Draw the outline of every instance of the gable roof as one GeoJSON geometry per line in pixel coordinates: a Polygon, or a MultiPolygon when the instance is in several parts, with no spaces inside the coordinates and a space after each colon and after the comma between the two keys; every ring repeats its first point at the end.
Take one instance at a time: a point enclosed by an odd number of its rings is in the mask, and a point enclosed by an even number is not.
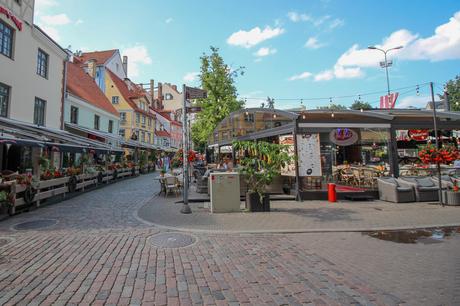
{"type": "Polygon", "coordinates": [[[92,78],[78,65],[74,63],[68,62],[67,69],[67,91],[72,94],[99,108],[112,114],[116,116],[120,116],[118,112],[112,105],[105,95],[100,89],[92,78]]]}
{"type": "Polygon", "coordinates": [[[136,111],[144,114],[150,117],[154,116],[147,111],[145,111],[138,107],[136,103],[132,100],[146,96],[146,93],[139,88],[139,86],[134,85],[133,91],[129,89],[127,84],[116,75],[109,69],[106,69],[110,77],[117,88],[121,94],[124,100],[129,104],[132,109],[136,111]]]}
{"type": "Polygon", "coordinates": [[[112,49],[114,50],[97,51],[84,53],[81,54],[80,59],[83,63],[88,61],[89,60],[94,59],[96,60],[96,64],[101,65],[105,64],[118,50],[116,49],[112,49]]]}

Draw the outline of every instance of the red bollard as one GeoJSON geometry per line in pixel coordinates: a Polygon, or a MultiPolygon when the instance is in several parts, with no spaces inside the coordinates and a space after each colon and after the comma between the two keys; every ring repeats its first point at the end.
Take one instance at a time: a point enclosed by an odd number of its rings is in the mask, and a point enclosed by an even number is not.
{"type": "Polygon", "coordinates": [[[335,202],[337,201],[336,188],[336,184],[332,183],[328,183],[328,201],[331,202],[335,202]]]}

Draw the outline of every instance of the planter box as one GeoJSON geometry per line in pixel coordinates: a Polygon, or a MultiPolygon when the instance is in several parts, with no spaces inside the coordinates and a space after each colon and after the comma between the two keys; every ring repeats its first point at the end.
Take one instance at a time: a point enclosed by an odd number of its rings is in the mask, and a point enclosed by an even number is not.
{"type": "Polygon", "coordinates": [[[270,201],[269,196],[268,194],[264,194],[262,203],[260,200],[260,197],[258,193],[248,193],[250,192],[246,193],[246,208],[251,212],[269,212],[270,210],[270,201]]]}
{"type": "Polygon", "coordinates": [[[38,188],[36,189],[39,189],[48,188],[65,184],[69,181],[69,177],[65,177],[61,178],[53,179],[49,180],[45,180],[39,181],[38,188]]]}

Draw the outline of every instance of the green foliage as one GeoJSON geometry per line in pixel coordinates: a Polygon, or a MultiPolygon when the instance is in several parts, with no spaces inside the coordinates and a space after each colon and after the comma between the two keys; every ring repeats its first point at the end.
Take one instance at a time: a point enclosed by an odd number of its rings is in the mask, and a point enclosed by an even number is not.
{"type": "Polygon", "coordinates": [[[352,104],[350,108],[354,110],[362,110],[360,109],[366,110],[370,110],[374,108],[367,102],[362,101],[358,100],[355,100],[353,104],[352,104]]]}
{"type": "Polygon", "coordinates": [[[49,169],[50,167],[50,161],[47,157],[42,155],[43,156],[40,156],[39,164],[40,166],[41,171],[43,172],[49,169]]]}
{"type": "Polygon", "coordinates": [[[237,99],[237,91],[233,80],[238,76],[244,74],[243,67],[233,70],[226,64],[219,53],[219,49],[215,47],[211,47],[211,54],[205,54],[200,58],[201,62],[201,72],[200,76],[201,84],[201,88],[207,91],[207,98],[198,101],[202,108],[201,112],[197,114],[197,120],[192,127],[192,138],[197,147],[203,147],[207,142],[209,137],[220,122],[232,112],[240,109],[244,106],[244,102],[237,99]]]}
{"type": "Polygon", "coordinates": [[[451,110],[456,111],[460,111],[460,77],[458,74],[454,79],[447,82],[445,86],[446,90],[448,94],[450,106],[451,106],[451,110]]]}
{"type": "Polygon", "coordinates": [[[318,107],[318,109],[327,110],[344,110],[348,109],[347,106],[346,106],[339,104],[331,104],[328,106],[324,106],[318,107]]]}
{"type": "Polygon", "coordinates": [[[148,162],[147,152],[145,151],[141,151],[140,153],[139,160],[139,164],[140,168],[143,168],[147,166],[148,162]]]}
{"type": "Polygon", "coordinates": [[[235,151],[239,151],[241,156],[240,163],[239,172],[244,175],[250,191],[258,193],[262,199],[265,188],[271,183],[275,177],[280,175],[281,171],[281,168],[292,162],[295,158],[289,154],[289,146],[270,143],[262,141],[258,142],[248,141],[233,141],[233,147],[235,151]]]}

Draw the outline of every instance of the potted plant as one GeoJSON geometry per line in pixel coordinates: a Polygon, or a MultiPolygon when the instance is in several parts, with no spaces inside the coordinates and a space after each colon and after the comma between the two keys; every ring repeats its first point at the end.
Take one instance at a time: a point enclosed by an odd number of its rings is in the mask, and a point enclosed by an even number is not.
{"type": "Polygon", "coordinates": [[[166,169],[164,166],[160,171],[160,176],[163,177],[164,177],[166,173],[166,169]]]}
{"type": "Polygon", "coordinates": [[[239,141],[234,141],[233,146],[234,150],[240,152],[240,164],[238,171],[243,175],[248,187],[248,192],[246,195],[246,206],[251,211],[270,211],[269,195],[265,193],[266,187],[272,183],[273,179],[281,174],[281,169],[286,165],[293,161],[294,157],[289,154],[289,146],[265,142],[239,141]]]}

